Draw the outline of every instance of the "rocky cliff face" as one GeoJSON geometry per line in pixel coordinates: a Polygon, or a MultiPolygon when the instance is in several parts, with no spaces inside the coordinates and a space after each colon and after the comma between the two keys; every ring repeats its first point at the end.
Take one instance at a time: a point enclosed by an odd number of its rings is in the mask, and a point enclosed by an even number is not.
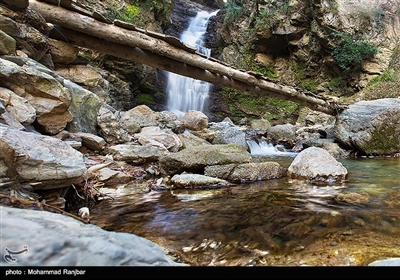
{"type": "MultiPolygon", "coordinates": [[[[86,0],[78,4],[91,11],[95,11],[111,19],[124,19],[141,28],[178,37],[187,26],[190,18],[200,10],[220,10],[208,25],[206,46],[212,50],[212,56],[238,68],[259,72],[271,78],[333,98],[350,96],[367,87],[374,78],[387,75],[392,79],[398,77],[400,54],[398,40],[400,27],[399,18],[399,2],[384,0],[364,1],[357,4],[347,0],[327,1],[319,0],[297,1],[236,1],[206,0],[181,0],[157,2],[151,1],[140,1],[136,7],[127,1],[110,1],[102,2],[86,0]],[[357,62],[356,52],[343,52],[351,41],[365,43],[368,48],[377,47],[377,54],[357,62]],[[340,59],[331,55],[335,50],[340,59]]],[[[1,11],[1,28],[7,34],[14,34],[17,38],[18,51],[42,63],[52,69],[73,74],[77,65],[91,64],[102,77],[102,82],[97,84],[79,84],[94,92],[105,90],[109,92],[107,103],[119,110],[128,110],[143,103],[156,111],[165,110],[166,101],[164,72],[151,67],[84,49],[77,48],[48,39],[49,28],[41,17],[29,11],[6,9],[10,5],[27,5],[28,1],[2,1],[6,5],[1,11]],[[70,52],[69,60],[64,62],[66,51],[70,52]],[[56,53],[62,51],[62,56],[56,53]]],[[[295,122],[301,107],[297,104],[236,91],[214,85],[209,110],[210,121],[219,121],[228,116],[233,120],[265,118],[274,123],[295,122]]],[[[382,88],[379,98],[392,97],[382,88]]],[[[392,95],[398,94],[392,90],[392,95]]]]}
{"type": "MultiPolygon", "coordinates": [[[[391,73],[394,66],[399,60],[398,34],[400,33],[400,6],[398,2],[386,0],[361,1],[357,2],[345,0],[329,1],[322,0],[302,1],[228,1],[228,5],[221,11],[212,26],[223,24],[215,34],[219,52],[213,54],[224,61],[237,67],[257,71],[291,85],[295,85],[330,97],[341,97],[353,95],[368,86],[371,80],[382,74],[391,73]],[[372,51],[376,48],[377,52],[368,55],[368,51],[372,51]],[[362,52],[366,56],[358,56],[362,52]]],[[[220,104],[219,108],[214,108],[214,112],[235,113],[244,117],[263,116],[271,120],[280,116],[289,118],[296,110],[292,105],[260,99],[264,106],[259,106],[254,97],[244,94],[239,98],[237,93],[224,91],[214,97],[217,101],[213,104],[220,104]],[[230,104],[229,110],[224,104],[230,104]]]]}

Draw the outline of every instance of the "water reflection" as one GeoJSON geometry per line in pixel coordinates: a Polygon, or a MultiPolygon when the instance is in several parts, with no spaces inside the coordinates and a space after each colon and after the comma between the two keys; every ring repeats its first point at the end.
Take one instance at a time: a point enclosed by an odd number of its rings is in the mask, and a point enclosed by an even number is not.
{"type": "MultiPolygon", "coordinates": [[[[284,178],[239,185],[221,189],[186,189],[145,193],[139,193],[131,186],[132,195],[125,189],[125,194],[112,201],[104,201],[92,210],[92,222],[110,230],[134,233],[149,239],[179,255],[183,261],[196,265],[279,265],[278,257],[296,254],[300,255],[311,250],[327,250],[336,244],[354,244],[365,237],[360,246],[375,242],[382,237],[381,244],[391,249],[390,255],[400,255],[399,245],[400,227],[400,159],[396,158],[348,159],[341,161],[349,171],[347,181],[338,185],[319,186],[296,180],[284,178]],[[368,195],[368,203],[353,204],[339,203],[335,199],[338,195],[344,193],[368,195]],[[380,234],[378,239],[375,234],[380,234]]],[[[350,265],[356,261],[355,257],[342,256],[340,265],[350,265]]],[[[287,167],[292,159],[281,158],[281,164],[287,167]]],[[[367,256],[365,252],[359,257],[358,262],[364,261],[367,256]]],[[[283,265],[288,265],[288,258],[285,258],[283,265]]],[[[366,247],[371,253],[374,248],[366,247]]],[[[360,252],[365,249],[357,248],[360,252]]]]}

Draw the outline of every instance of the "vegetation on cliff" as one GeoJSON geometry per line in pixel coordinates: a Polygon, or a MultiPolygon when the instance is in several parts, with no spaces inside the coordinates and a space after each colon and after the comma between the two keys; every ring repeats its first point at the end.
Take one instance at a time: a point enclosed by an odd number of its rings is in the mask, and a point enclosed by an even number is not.
{"type": "MultiPolygon", "coordinates": [[[[298,87],[335,99],[339,98],[350,102],[364,97],[370,99],[398,96],[399,80],[399,70],[398,47],[395,47],[399,24],[396,20],[400,14],[399,3],[393,5],[384,1],[371,1],[367,0],[357,3],[345,0],[326,1],[322,0],[294,1],[268,0],[268,1],[228,0],[222,13],[222,34],[219,40],[221,53],[224,60],[238,67],[262,73],[267,76],[298,87]],[[269,57],[268,64],[258,63],[254,58],[260,53],[269,57]]],[[[283,114],[255,95],[253,102],[246,92],[243,98],[230,99],[230,90],[225,89],[223,95],[225,101],[230,104],[231,112],[251,112],[250,117],[265,117],[283,122],[295,120],[297,112],[290,103],[283,114]],[[246,100],[246,104],[233,101],[241,99],[246,100]],[[260,106],[261,101],[265,106],[260,106]]]]}

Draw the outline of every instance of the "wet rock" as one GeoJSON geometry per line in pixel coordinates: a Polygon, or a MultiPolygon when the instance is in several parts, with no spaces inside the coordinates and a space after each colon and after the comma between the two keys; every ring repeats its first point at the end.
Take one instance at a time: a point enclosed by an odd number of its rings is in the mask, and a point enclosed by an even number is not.
{"type": "Polygon", "coordinates": [[[226,187],[232,185],[228,181],[208,176],[197,174],[176,174],[171,178],[171,182],[174,187],[177,188],[184,188],[209,187],[207,188],[214,187],[226,187]]]}
{"type": "Polygon", "coordinates": [[[339,194],[334,198],[336,202],[340,204],[351,205],[360,205],[365,204],[369,202],[369,195],[367,194],[363,194],[346,192],[345,193],[341,193],[339,194]]]}
{"type": "Polygon", "coordinates": [[[239,164],[217,165],[209,166],[205,167],[204,172],[205,175],[212,176],[220,178],[236,183],[241,183],[252,182],[284,177],[286,174],[287,169],[282,167],[279,163],[273,162],[263,162],[261,163],[247,163],[239,164]]]}

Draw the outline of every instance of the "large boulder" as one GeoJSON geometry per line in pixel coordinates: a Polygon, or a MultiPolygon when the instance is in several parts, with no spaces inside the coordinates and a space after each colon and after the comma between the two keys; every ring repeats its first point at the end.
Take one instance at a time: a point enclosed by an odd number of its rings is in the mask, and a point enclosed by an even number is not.
{"type": "Polygon", "coordinates": [[[394,154],[400,151],[400,98],[388,98],[369,101],[363,101],[357,102],[349,106],[349,108],[340,114],[336,123],[334,133],[336,138],[343,144],[349,148],[363,153],[369,155],[387,155],[394,154]]]}
{"type": "Polygon", "coordinates": [[[347,169],[330,154],[329,152],[322,148],[316,147],[310,147],[300,152],[295,158],[291,164],[288,169],[288,176],[294,178],[306,179],[313,182],[324,183],[332,183],[336,181],[340,181],[344,179],[347,175],[347,169]]]}
{"type": "Polygon", "coordinates": [[[13,251],[20,251],[26,246],[26,253],[10,256],[14,258],[1,257],[0,266],[18,265],[23,266],[170,266],[183,265],[173,261],[163,248],[144,238],[131,234],[106,231],[92,224],[86,224],[71,217],[45,211],[37,211],[0,206],[0,212],[3,216],[0,220],[0,227],[8,230],[2,230],[1,252],[7,252],[6,248],[13,251]]]}
{"type": "Polygon", "coordinates": [[[86,172],[86,167],[82,153],[79,152],[64,142],[54,137],[46,136],[31,132],[26,132],[0,124],[0,178],[8,178],[12,180],[16,180],[22,184],[30,184],[35,190],[42,190],[63,188],[72,184],[86,172]]]}

